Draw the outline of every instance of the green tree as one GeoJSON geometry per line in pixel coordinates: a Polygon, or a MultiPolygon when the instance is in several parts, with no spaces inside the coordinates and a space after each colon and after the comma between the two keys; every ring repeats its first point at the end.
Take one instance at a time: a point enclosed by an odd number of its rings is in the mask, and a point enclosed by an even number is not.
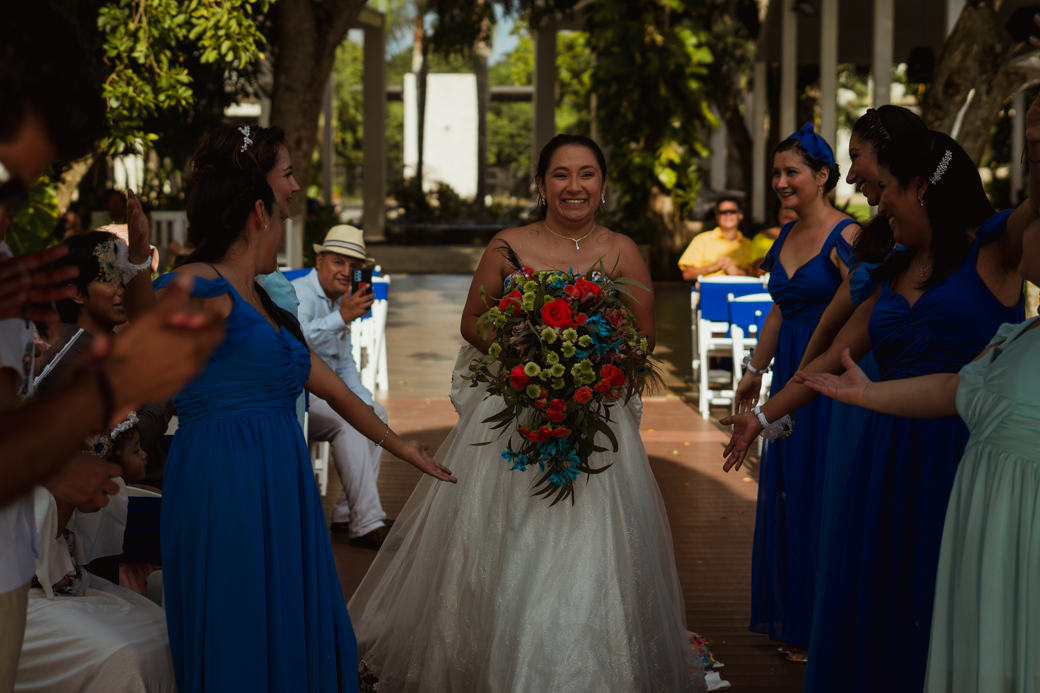
{"type": "Polygon", "coordinates": [[[701,182],[698,159],[709,154],[698,132],[715,127],[717,121],[710,111],[704,80],[713,58],[701,20],[699,3],[682,0],[601,0],[592,6],[589,21],[590,47],[597,56],[591,86],[598,97],[600,138],[612,148],[608,177],[617,202],[614,224],[618,230],[650,239],[650,269],[657,280],[677,276],[675,261],[688,239],[683,220],[696,198],[701,182]]]}

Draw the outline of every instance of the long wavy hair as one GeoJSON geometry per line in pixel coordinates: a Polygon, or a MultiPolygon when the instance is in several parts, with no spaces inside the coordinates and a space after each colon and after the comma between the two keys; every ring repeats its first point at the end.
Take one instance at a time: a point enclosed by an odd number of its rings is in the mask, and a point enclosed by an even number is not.
{"type": "MultiPolygon", "coordinates": [[[[895,136],[877,153],[878,165],[887,169],[903,188],[919,178],[929,182],[923,200],[932,231],[931,248],[934,262],[932,274],[918,285],[923,291],[935,285],[957,269],[970,253],[972,233],[996,212],[986,195],[979,172],[972,160],[955,140],[939,131],[905,132],[895,136]],[[950,158],[938,180],[931,183],[947,154],[950,158]]],[[[888,278],[903,273],[917,252],[913,248],[892,256],[877,269],[877,276],[888,278]]]]}

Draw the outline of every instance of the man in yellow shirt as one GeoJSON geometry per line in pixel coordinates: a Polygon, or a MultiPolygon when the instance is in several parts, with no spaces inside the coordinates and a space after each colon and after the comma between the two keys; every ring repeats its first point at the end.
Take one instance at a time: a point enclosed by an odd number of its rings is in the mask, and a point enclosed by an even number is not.
{"type": "Polygon", "coordinates": [[[748,270],[748,257],[752,242],[740,233],[739,225],[743,218],[739,203],[735,198],[724,197],[716,202],[715,213],[718,224],[717,228],[698,234],[692,241],[679,260],[678,264],[686,280],[694,281],[703,276],[734,275],[745,276],[751,274],[748,270]]]}

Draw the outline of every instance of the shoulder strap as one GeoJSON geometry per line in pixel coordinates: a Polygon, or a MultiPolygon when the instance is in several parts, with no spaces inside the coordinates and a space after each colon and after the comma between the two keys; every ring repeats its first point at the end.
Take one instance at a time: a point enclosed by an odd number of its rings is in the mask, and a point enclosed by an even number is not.
{"type": "Polygon", "coordinates": [[[206,262],[205,264],[215,271],[218,276],[219,277],[226,280],[221,273],[213,264],[206,262]]]}

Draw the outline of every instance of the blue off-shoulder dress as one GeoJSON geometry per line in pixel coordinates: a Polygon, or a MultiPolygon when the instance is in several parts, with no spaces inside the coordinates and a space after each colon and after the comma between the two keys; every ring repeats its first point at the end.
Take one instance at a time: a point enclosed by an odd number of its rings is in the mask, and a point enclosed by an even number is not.
{"type": "MultiPolygon", "coordinates": [[[[826,456],[831,399],[820,397],[793,413],[793,433],[786,439],[769,442],[765,447],[760,474],[752,562],[752,616],[749,630],[768,634],[773,639],[801,646],[809,645],[814,599],[824,462],[826,456]]],[[[830,257],[832,249],[846,265],[850,257],[850,246],[840,233],[852,220],[847,218],[833,228],[817,255],[788,277],[778,257],[795,221],[785,225],[760,267],[770,273],[768,288],[783,317],[774,359],[771,395],[775,395],[794,374],[822,314],[844,279],[830,257]]]]}
{"type": "MultiPolygon", "coordinates": [[[[226,323],[226,342],[214,353],[202,374],[174,398],[180,422],[166,462],[161,523],[165,602],[170,643],[179,691],[358,691],[356,642],[339,582],[309,455],[295,412],[295,403],[310,372],[310,351],[285,329],[277,330],[224,280],[196,278],[193,295],[206,299],[230,293],[235,302],[226,323]]],[[[161,288],[172,280],[172,272],[157,279],[154,287],[161,288]]]]}
{"type": "MultiPolygon", "coordinates": [[[[820,603],[822,612],[808,666],[805,691],[918,692],[922,690],[929,641],[939,550],[952,484],[968,438],[968,430],[959,416],[924,421],[871,412],[861,437],[841,507],[820,603]]],[[[884,281],[868,327],[882,381],[935,373],[957,372],[983,350],[1003,323],[1018,323],[1024,319],[1023,301],[1009,308],[999,302],[975,271],[980,247],[1002,236],[1010,211],[996,215],[979,228],[968,257],[956,271],[927,290],[912,307],[884,281]]]]}

